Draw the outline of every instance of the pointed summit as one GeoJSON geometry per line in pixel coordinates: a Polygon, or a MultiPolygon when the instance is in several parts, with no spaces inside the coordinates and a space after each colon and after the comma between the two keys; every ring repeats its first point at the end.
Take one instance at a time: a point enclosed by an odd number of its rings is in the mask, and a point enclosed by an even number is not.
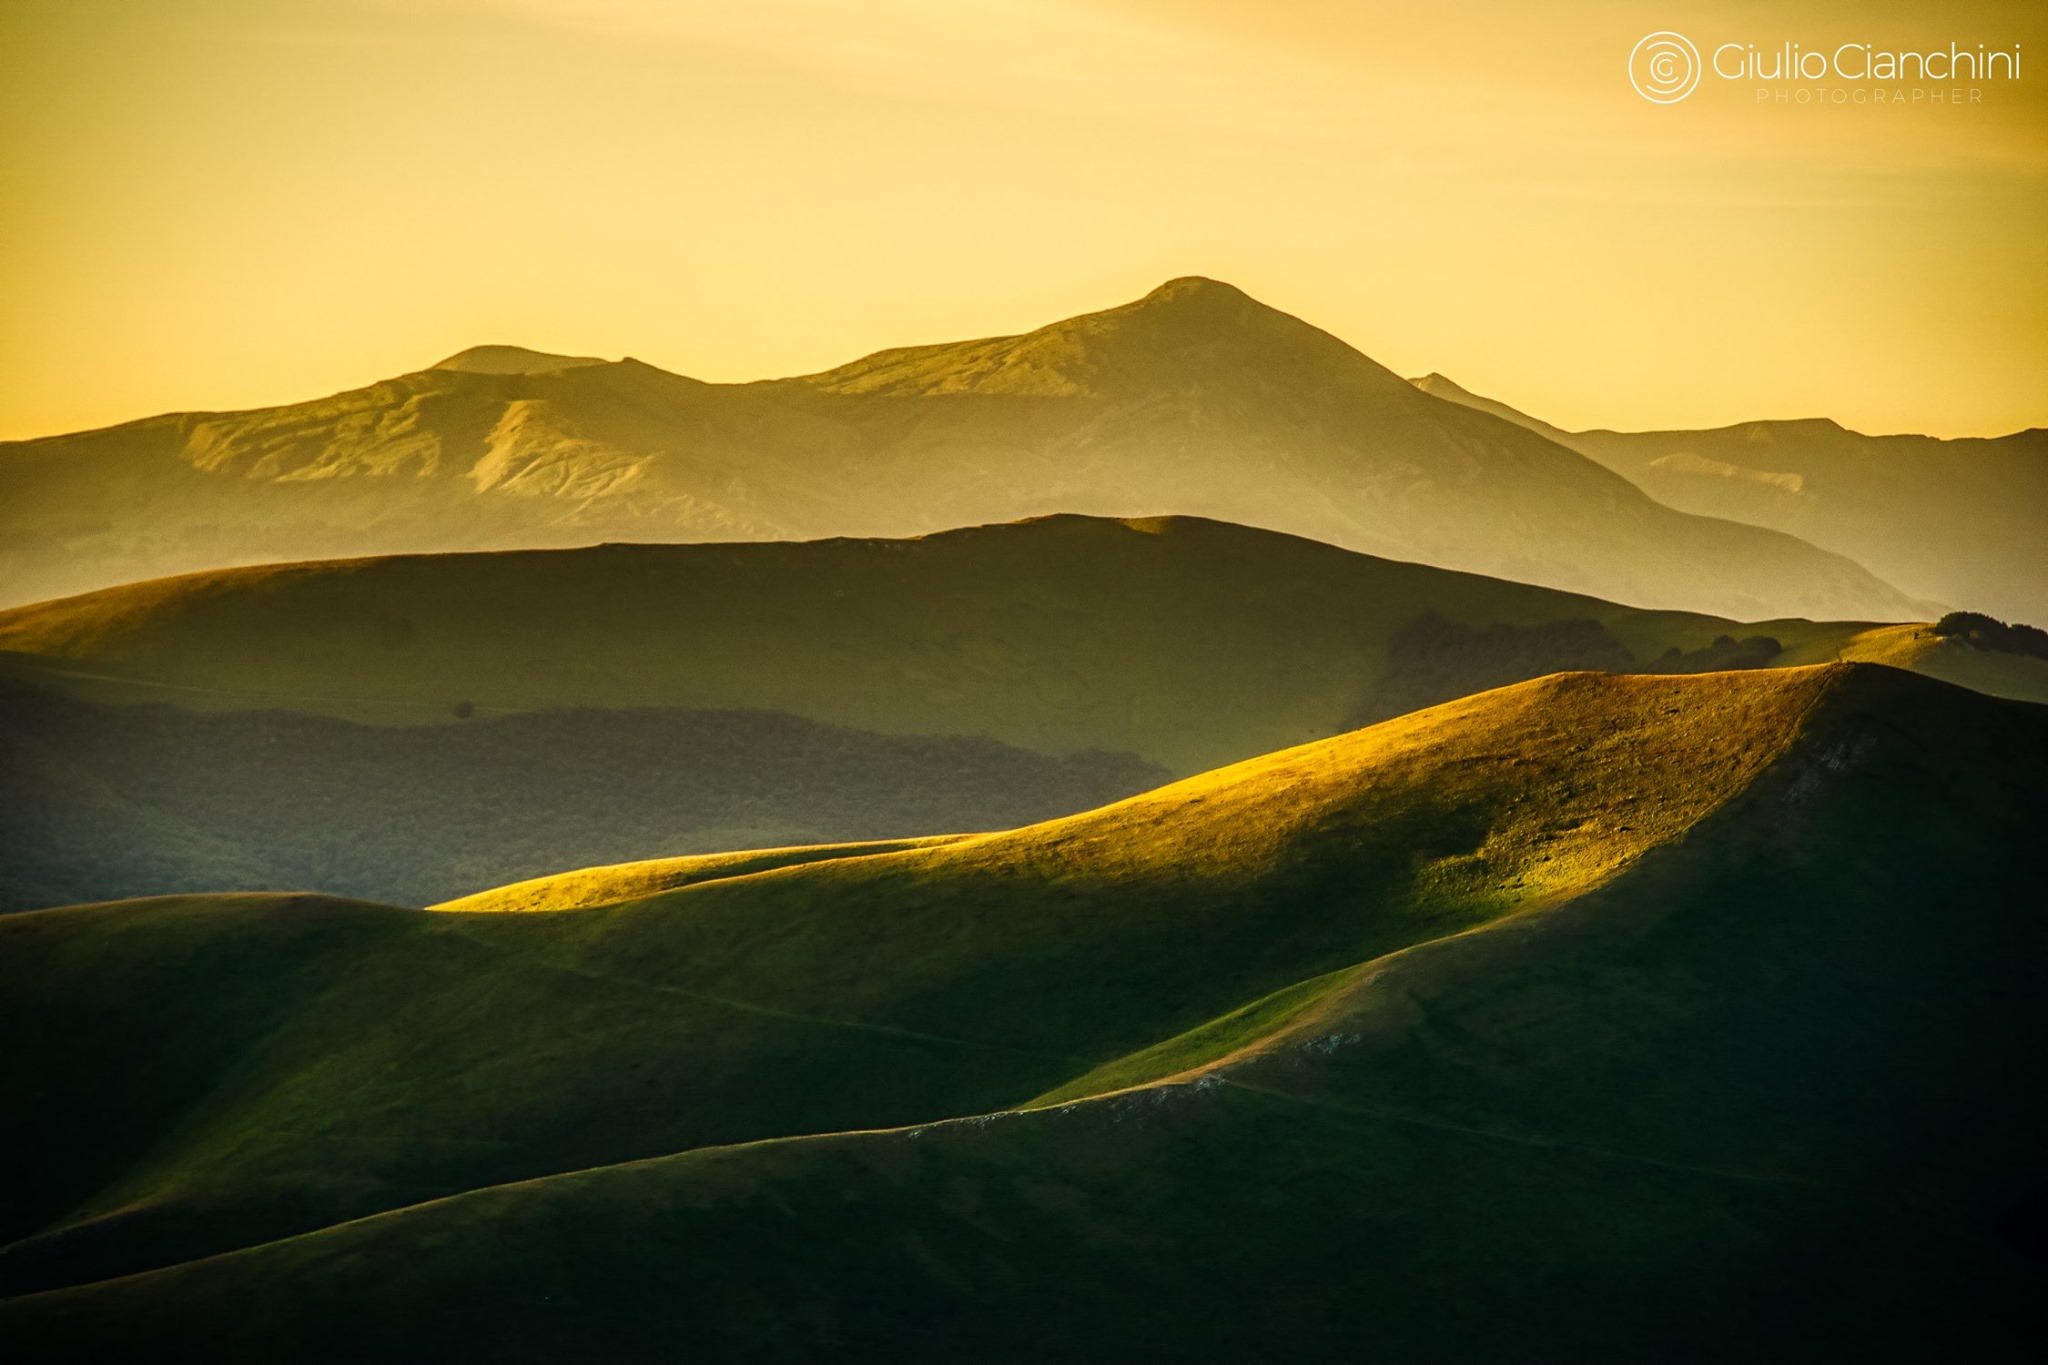
{"type": "Polygon", "coordinates": [[[1432,372],[1426,375],[1411,378],[1410,382],[1421,391],[1453,401],[1469,400],[1477,396],[1440,372],[1432,372]]]}
{"type": "Polygon", "coordinates": [[[1500,401],[1472,392],[1437,371],[1408,381],[1419,391],[1447,402],[1502,418],[1559,444],[1574,448],[1568,432],[1500,401]]]}
{"type": "Polygon", "coordinates": [[[1416,396],[1410,384],[1334,336],[1255,299],[1231,285],[1198,275],[1171,279],[1135,301],[1098,312],[1075,316],[1021,335],[884,351],[805,380],[815,387],[838,393],[938,394],[967,393],[1106,398],[1123,394],[1312,389],[1371,390],[1399,402],[1416,396]]]}

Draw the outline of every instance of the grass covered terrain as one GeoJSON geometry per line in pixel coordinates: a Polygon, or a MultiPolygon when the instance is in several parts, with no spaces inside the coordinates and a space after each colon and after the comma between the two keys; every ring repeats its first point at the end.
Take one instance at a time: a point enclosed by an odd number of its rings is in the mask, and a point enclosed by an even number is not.
{"type": "Polygon", "coordinates": [[[1101,810],[1004,834],[745,865],[627,868],[509,892],[506,913],[407,910],[314,898],[186,898],[36,912],[0,920],[8,1168],[37,1176],[10,1186],[0,1330],[57,1358],[124,1359],[199,1346],[219,1358],[848,1359],[1354,1357],[1364,1341],[1400,1359],[1719,1359],[1762,1339],[1793,1354],[1932,1344],[1965,1327],[2016,1343],[2039,1279],[2042,1101],[2014,1080],[2042,1063],[2035,836],[2048,809],[2048,715],[1887,669],[1837,666],[1731,674],[1547,678],[1203,775],[1101,810]]]}
{"type": "Polygon", "coordinates": [[[969,835],[940,835],[914,839],[811,845],[642,861],[621,865],[591,867],[532,879],[487,890],[429,907],[435,910],[467,913],[566,910],[636,899],[703,883],[809,863],[877,855],[956,842],[969,835]]]}
{"type": "MultiPolygon", "coordinates": [[[[1424,611],[1473,626],[1595,618],[1647,655],[1704,645],[1734,623],[1680,613],[1650,613],[1536,587],[1365,556],[1270,532],[1192,519],[1126,521],[1060,516],[912,539],[704,545],[620,545],[578,550],[338,561],[233,570],[148,582],[0,613],[0,646],[23,675],[109,700],[149,699],[208,709],[291,709],[376,723],[426,723],[563,707],[765,709],[879,734],[978,734],[1039,752],[1130,751],[1182,775],[1338,732],[1385,672],[1387,639],[1424,611]]],[[[1848,638],[1851,626],[1818,627],[1830,639],[1848,638]]]]}

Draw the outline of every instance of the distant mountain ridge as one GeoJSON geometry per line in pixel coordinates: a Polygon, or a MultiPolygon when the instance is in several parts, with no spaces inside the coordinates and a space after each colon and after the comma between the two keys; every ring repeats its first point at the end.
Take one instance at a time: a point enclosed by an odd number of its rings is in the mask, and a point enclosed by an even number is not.
{"type": "Polygon", "coordinates": [[[22,602],[184,570],[291,559],[637,541],[899,536],[1059,512],[1117,516],[1192,514],[1280,530],[1355,549],[1656,606],[1743,618],[1924,619],[1936,605],[1899,592],[1853,562],[1776,532],[1671,511],[1585,456],[1495,418],[1432,399],[1332,336],[1209,279],[1182,278],[1125,305],[1012,336],[887,351],[817,375],[736,385],[703,383],[630,360],[595,364],[496,347],[316,402],[243,413],[177,414],[78,435],[0,446],[0,601],[22,602]]]}
{"type": "Polygon", "coordinates": [[[1710,430],[1623,432],[1598,429],[1573,433],[1468,390],[1438,373],[1411,380],[1422,392],[1506,419],[1598,461],[1672,507],[1780,530],[1854,559],[1911,594],[2005,617],[2048,623],[2048,429],[2034,428],[2000,437],[1943,439],[1919,435],[1864,435],[1827,418],[1755,421],[1710,430]]]}

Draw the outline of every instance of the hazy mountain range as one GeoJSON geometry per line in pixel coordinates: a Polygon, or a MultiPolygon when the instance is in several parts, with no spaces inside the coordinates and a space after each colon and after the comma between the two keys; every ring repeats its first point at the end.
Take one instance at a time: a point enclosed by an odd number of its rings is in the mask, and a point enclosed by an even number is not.
{"type": "Polygon", "coordinates": [[[2048,431],[2037,428],[1993,439],[1939,439],[1918,435],[1864,436],[1827,419],[1751,422],[1714,430],[1653,432],[1565,431],[1493,400],[1470,393],[1440,374],[1412,380],[1424,392],[1510,420],[1610,467],[1673,508],[1778,529],[1852,558],[1910,594],[2026,622],[2048,620],[2048,431]]]}
{"type": "Polygon", "coordinates": [[[1926,619],[1937,605],[1895,588],[1849,559],[1778,532],[1670,509],[1587,456],[1509,421],[1428,395],[1330,335],[1214,281],[1188,277],[1126,305],[1015,336],[887,351],[818,375],[748,384],[706,384],[629,360],[611,363],[485,346],[428,369],[316,401],[248,412],[175,414],[93,432],[0,446],[0,600],[19,603],[183,571],[281,559],[642,541],[899,536],[1059,512],[1130,516],[1194,514],[1300,534],[1364,552],[1511,578],[1638,605],[1705,611],[1734,618],[1926,619]]]}

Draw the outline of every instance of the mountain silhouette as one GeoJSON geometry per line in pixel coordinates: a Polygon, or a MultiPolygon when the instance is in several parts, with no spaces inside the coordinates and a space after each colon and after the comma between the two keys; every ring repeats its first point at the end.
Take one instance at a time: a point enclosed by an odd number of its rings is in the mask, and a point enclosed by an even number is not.
{"type": "Polygon", "coordinates": [[[1914,596],[2024,621],[2048,620],[2048,429],[2035,428],[2001,437],[1942,439],[1921,435],[1864,435],[1825,418],[1749,422],[1707,430],[1569,432],[1433,374],[1411,381],[1431,395],[1506,419],[1597,460],[1672,508],[1774,528],[1854,559],[1914,596]]]}
{"type": "Polygon", "coordinates": [[[575,545],[610,540],[671,541],[909,535],[1059,512],[1113,516],[1198,515],[1298,534],[1370,553],[1511,578],[1637,605],[1694,609],[1737,618],[1920,619],[1932,611],[1850,561],[1784,534],[1670,510],[1594,460],[1500,419],[1432,398],[1331,335],[1212,280],[1174,280],[1135,302],[1014,336],[886,351],[818,375],[742,384],[705,384],[632,360],[579,364],[487,347],[436,367],[312,402],[248,412],[175,414],[90,433],[0,445],[0,578],[15,603],[188,570],[306,557],[575,545]]]}

